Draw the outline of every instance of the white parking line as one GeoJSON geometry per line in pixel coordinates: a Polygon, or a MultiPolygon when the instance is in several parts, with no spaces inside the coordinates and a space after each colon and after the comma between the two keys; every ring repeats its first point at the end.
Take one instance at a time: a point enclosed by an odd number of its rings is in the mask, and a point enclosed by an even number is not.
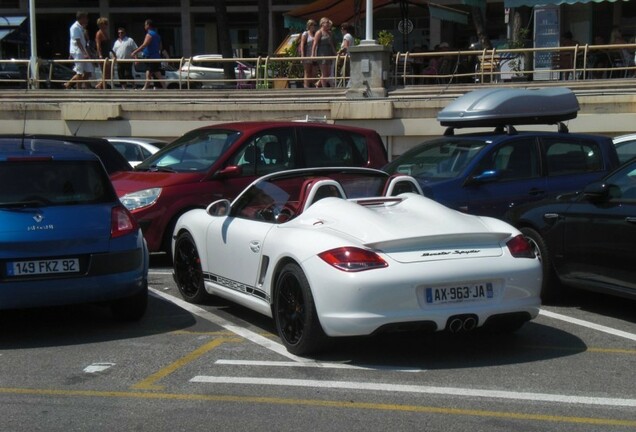
{"type": "Polygon", "coordinates": [[[168,269],[163,270],[159,269],[160,270],[154,269],[156,270],[149,270],[149,274],[152,275],[171,275],[173,274],[172,270],[168,269]]]}
{"type": "Polygon", "coordinates": [[[538,393],[531,393],[462,388],[425,386],[362,382],[340,381],[300,380],[292,379],[210,376],[195,376],[189,382],[202,383],[282,386],[355,390],[412,393],[454,396],[506,399],[511,400],[587,405],[597,405],[615,407],[636,407],[636,399],[610,398],[538,393]]]}
{"type": "Polygon", "coordinates": [[[630,333],[612,328],[604,326],[587,321],[582,320],[575,318],[541,309],[539,314],[554,319],[560,320],[591,329],[606,333],[631,340],[636,341],[636,334],[630,333]]]}
{"type": "Polygon", "coordinates": [[[168,294],[163,293],[151,287],[150,292],[158,297],[162,298],[175,304],[187,311],[191,313],[207,320],[227,330],[266,348],[292,360],[298,362],[307,362],[308,360],[294,355],[288,352],[282,344],[275,342],[245,328],[237,326],[202,308],[192,304],[168,294]]]}
{"type": "Polygon", "coordinates": [[[403,371],[405,368],[394,367],[390,368],[382,367],[372,367],[370,366],[366,368],[342,363],[328,363],[320,362],[296,356],[288,352],[286,348],[280,343],[273,341],[247,329],[237,326],[202,308],[170,295],[150,287],[151,294],[171,302],[191,313],[207,320],[254,343],[283,356],[293,361],[295,366],[306,365],[314,367],[349,369],[369,369],[380,370],[403,371]]]}
{"type": "Polygon", "coordinates": [[[220,359],[215,362],[215,364],[224,365],[258,366],[271,367],[307,367],[318,368],[341,369],[353,369],[371,371],[375,370],[407,372],[421,372],[425,371],[424,369],[414,368],[405,368],[386,366],[355,366],[342,363],[308,362],[301,362],[267,361],[235,360],[230,360],[220,359]]]}
{"type": "Polygon", "coordinates": [[[95,373],[102,372],[110,368],[115,365],[115,363],[105,362],[102,362],[98,363],[93,363],[82,370],[86,373],[95,373]]]}

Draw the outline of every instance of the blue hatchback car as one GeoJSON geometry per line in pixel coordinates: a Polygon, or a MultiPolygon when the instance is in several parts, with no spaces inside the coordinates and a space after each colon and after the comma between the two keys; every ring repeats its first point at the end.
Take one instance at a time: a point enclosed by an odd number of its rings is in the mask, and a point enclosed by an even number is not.
{"type": "Polygon", "coordinates": [[[96,302],[109,304],[115,317],[127,320],[138,320],[145,314],[147,303],[148,251],[139,226],[126,208],[120,203],[102,163],[92,152],[51,140],[25,137],[0,139],[0,254],[0,309],[13,309],[96,302]]]}
{"type": "Polygon", "coordinates": [[[438,119],[443,126],[448,126],[445,136],[429,141],[409,150],[385,166],[384,170],[391,174],[402,173],[410,175],[417,179],[425,195],[452,208],[473,214],[502,218],[507,211],[518,205],[582,189],[587,184],[601,178],[619,165],[618,156],[610,138],[598,135],[569,133],[562,122],[576,117],[579,106],[575,96],[569,89],[551,88],[534,90],[516,89],[486,89],[468,93],[450,104],[438,114],[438,119]],[[555,124],[555,131],[518,131],[514,126],[555,124]],[[490,132],[477,132],[455,135],[455,129],[465,127],[490,127],[490,132]]]}

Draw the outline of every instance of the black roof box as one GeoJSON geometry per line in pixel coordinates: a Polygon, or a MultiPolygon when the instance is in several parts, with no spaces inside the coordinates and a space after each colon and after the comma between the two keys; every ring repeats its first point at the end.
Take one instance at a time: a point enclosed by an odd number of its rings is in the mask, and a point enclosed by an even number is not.
{"type": "Polygon", "coordinates": [[[441,125],[454,128],[477,127],[495,127],[511,125],[552,124],[575,118],[580,108],[576,96],[570,89],[556,87],[537,89],[496,88],[483,89],[472,91],[458,98],[437,114],[437,119],[441,125]]]}

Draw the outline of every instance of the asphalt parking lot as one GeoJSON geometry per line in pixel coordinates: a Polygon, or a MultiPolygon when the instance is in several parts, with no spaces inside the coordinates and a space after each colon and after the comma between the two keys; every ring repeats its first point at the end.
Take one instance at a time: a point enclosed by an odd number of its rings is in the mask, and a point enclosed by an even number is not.
{"type": "Polygon", "coordinates": [[[172,280],[169,268],[160,256],[154,256],[150,275],[151,297],[147,314],[141,322],[131,325],[114,321],[107,309],[90,306],[7,312],[0,315],[0,402],[3,430],[215,430],[261,430],[294,431],[309,428],[316,431],[349,430],[444,430],[489,431],[532,430],[569,431],[636,430],[636,389],[633,376],[636,364],[636,302],[587,293],[564,305],[544,307],[540,316],[512,336],[487,337],[483,335],[410,334],[339,340],[330,353],[312,358],[294,357],[281,346],[270,319],[218,299],[199,307],[182,301],[172,280]]]}

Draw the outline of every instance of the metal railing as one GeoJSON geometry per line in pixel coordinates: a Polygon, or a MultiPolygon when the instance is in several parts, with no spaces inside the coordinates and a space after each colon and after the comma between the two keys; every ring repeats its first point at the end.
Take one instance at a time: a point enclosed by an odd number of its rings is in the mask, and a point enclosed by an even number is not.
{"type": "Polygon", "coordinates": [[[613,45],[580,45],[544,48],[493,49],[479,50],[415,53],[397,53],[393,59],[393,86],[421,84],[446,84],[454,82],[489,83],[520,80],[545,81],[620,78],[627,78],[636,74],[636,67],[634,63],[634,54],[636,44],[617,44],[613,45]],[[535,62],[540,67],[533,68],[535,62]]]}
{"type": "MultiPolygon", "coordinates": [[[[544,81],[616,78],[630,77],[636,74],[634,59],[635,44],[617,45],[581,45],[545,48],[521,49],[491,49],[417,53],[413,52],[397,53],[393,55],[388,82],[394,86],[447,84],[464,82],[477,84],[521,80],[544,81]]],[[[145,73],[141,66],[157,62],[162,64],[162,77],[153,81],[168,88],[183,89],[218,88],[247,89],[273,89],[303,86],[303,57],[291,57],[223,58],[212,56],[197,56],[188,58],[124,60],[82,60],[78,62],[95,64],[95,72],[88,81],[92,86],[101,83],[103,88],[118,86],[117,65],[123,63],[133,63],[135,86],[143,86],[145,82],[145,73]],[[230,62],[237,76],[233,79],[224,78],[223,67],[230,62]]],[[[76,60],[68,59],[45,60],[37,59],[38,78],[31,79],[31,66],[28,59],[15,60],[0,60],[0,88],[63,88],[73,74],[72,68],[76,60]]],[[[331,60],[333,65],[331,83],[335,87],[345,87],[350,77],[349,59],[346,55],[319,58],[331,60]]]]}

